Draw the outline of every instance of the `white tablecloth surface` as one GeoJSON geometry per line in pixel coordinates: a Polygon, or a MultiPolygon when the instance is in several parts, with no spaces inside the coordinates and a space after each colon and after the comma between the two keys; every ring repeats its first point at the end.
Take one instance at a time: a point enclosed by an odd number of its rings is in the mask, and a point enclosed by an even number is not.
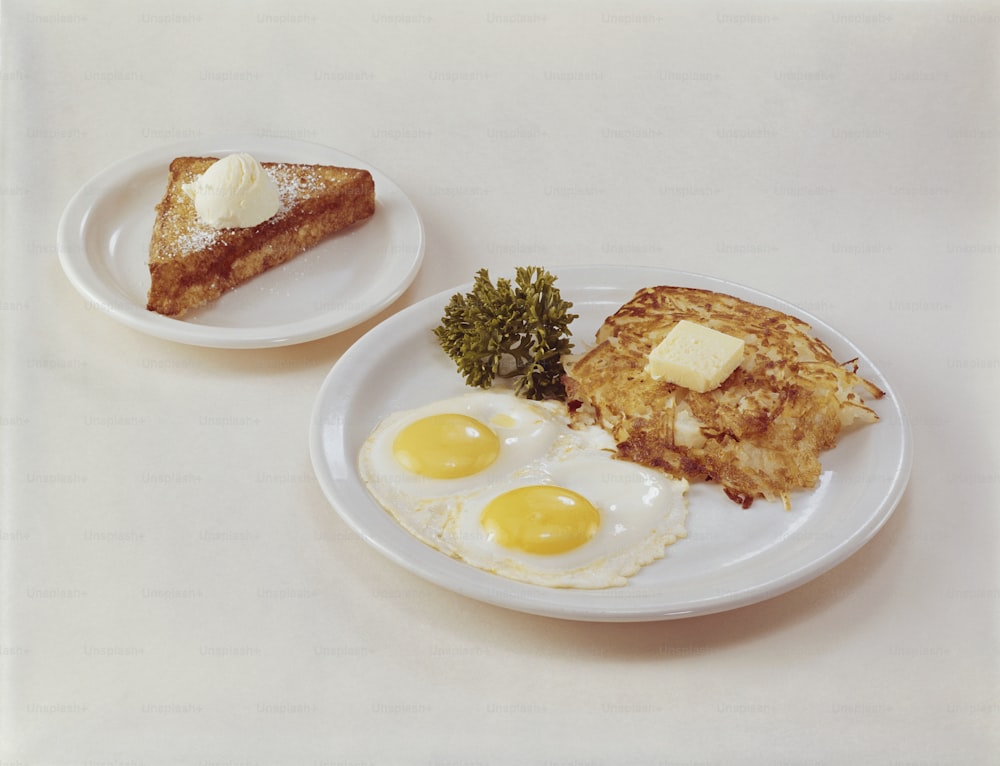
{"type": "Polygon", "coordinates": [[[984,764],[1000,752],[998,645],[998,439],[998,125],[1000,10],[995,3],[419,3],[151,3],[6,0],[0,19],[3,514],[0,520],[0,764],[646,764],[984,764]],[[426,582],[380,555],[343,524],[315,482],[307,441],[311,408],[328,369],[366,331],[404,306],[468,280],[481,265],[498,275],[534,264],[654,264],[726,278],[784,298],[816,314],[857,343],[889,376],[909,414],[914,442],[913,478],[897,511],[877,536],[848,561],[800,588],[757,605],[698,618],[635,624],[586,623],[535,616],[480,603],[426,582]],[[123,326],[82,298],[60,269],[54,232],[64,207],[83,182],[121,158],[175,141],[235,133],[302,139],[360,156],[393,178],[416,204],[426,226],[426,259],[417,279],[389,310],[335,336],[275,350],[215,350],[162,341],[123,326]]]}

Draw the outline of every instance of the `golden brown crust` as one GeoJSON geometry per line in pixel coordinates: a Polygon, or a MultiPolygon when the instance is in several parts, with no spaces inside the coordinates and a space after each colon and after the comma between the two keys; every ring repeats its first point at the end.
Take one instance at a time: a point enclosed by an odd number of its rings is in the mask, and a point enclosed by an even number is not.
{"type": "Polygon", "coordinates": [[[709,479],[719,482],[731,499],[746,506],[757,496],[788,503],[791,490],[813,487],[821,471],[819,453],[834,446],[844,424],[874,422],[878,416],[865,404],[859,390],[876,399],[884,394],[875,386],[857,375],[853,363],[838,364],[828,347],[812,335],[807,324],[787,314],[720,293],[689,288],[658,286],[643,289],[604,322],[597,334],[597,347],[567,365],[566,385],[569,398],[582,403],[578,411],[596,420],[616,438],[621,457],[694,480],[709,479]],[[700,393],[653,378],[644,371],[649,353],[680,319],[688,319],[744,340],[746,347],[742,364],[716,390],[700,393]]]}
{"type": "Polygon", "coordinates": [[[150,286],[147,309],[169,316],[177,316],[217,298],[226,291],[312,247],[331,235],[373,215],[375,208],[374,182],[369,171],[331,166],[284,163],[261,163],[278,184],[281,206],[273,218],[253,227],[215,230],[199,221],[192,199],[183,191],[183,185],[192,182],[217,160],[213,157],[178,157],[171,162],[166,192],[157,206],[149,253],[150,286]]]}

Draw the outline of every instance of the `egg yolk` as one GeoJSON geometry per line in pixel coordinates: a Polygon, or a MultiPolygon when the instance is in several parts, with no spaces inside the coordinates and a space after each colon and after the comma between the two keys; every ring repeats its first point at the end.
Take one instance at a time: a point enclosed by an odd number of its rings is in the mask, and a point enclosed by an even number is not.
{"type": "Polygon", "coordinates": [[[460,414],[437,414],[417,420],[403,428],[394,440],[393,453],[398,463],[411,472],[429,478],[451,479],[472,475],[483,470],[495,461],[500,451],[500,440],[490,428],[475,418],[460,414]]]}
{"type": "Polygon", "coordinates": [[[480,517],[480,522],[492,540],[501,546],[531,553],[546,555],[562,553],[580,546],[594,536],[600,524],[600,513],[586,498],[570,490],[550,485],[533,485],[515,489],[501,494],[487,504],[480,517]]]}

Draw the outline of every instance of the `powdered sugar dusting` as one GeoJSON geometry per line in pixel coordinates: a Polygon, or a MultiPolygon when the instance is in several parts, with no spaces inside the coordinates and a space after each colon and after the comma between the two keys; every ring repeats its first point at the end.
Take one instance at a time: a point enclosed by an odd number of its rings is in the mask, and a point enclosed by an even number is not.
{"type": "Polygon", "coordinates": [[[323,176],[318,170],[309,166],[297,166],[293,167],[285,164],[275,164],[266,169],[278,188],[281,206],[275,217],[285,214],[294,201],[301,198],[309,198],[321,192],[326,186],[323,176]]]}
{"type": "Polygon", "coordinates": [[[222,230],[218,230],[203,224],[195,223],[183,234],[176,239],[168,254],[171,257],[210,247],[221,239],[222,230]]]}
{"type": "MultiPolygon", "coordinates": [[[[274,163],[264,168],[278,188],[279,208],[276,214],[263,223],[278,221],[285,217],[296,203],[320,194],[328,184],[319,169],[309,166],[274,163]]],[[[162,255],[171,258],[181,256],[219,244],[225,244],[225,233],[233,229],[216,229],[202,222],[193,209],[193,202],[185,197],[181,204],[171,208],[168,228],[185,229],[162,255]]]]}

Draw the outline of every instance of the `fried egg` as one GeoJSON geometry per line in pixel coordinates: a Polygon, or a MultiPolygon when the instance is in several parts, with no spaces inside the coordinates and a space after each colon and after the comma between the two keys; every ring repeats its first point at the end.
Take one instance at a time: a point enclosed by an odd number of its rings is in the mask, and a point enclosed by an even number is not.
{"type": "Polygon", "coordinates": [[[515,580],[553,587],[600,588],[621,586],[643,566],[663,557],[666,546],[685,536],[687,482],[638,465],[615,459],[615,440],[598,426],[572,428],[566,404],[554,401],[528,401],[501,390],[469,393],[388,416],[368,436],[359,455],[359,473],[372,495],[412,535],[440,551],[480,569],[515,580]]]}
{"type": "Polygon", "coordinates": [[[565,426],[561,416],[564,406],[556,402],[536,402],[493,391],[483,391],[429,403],[415,409],[395,413],[384,419],[369,436],[362,448],[359,465],[368,490],[383,504],[409,504],[465,492],[512,473],[545,454],[565,426]]]}

